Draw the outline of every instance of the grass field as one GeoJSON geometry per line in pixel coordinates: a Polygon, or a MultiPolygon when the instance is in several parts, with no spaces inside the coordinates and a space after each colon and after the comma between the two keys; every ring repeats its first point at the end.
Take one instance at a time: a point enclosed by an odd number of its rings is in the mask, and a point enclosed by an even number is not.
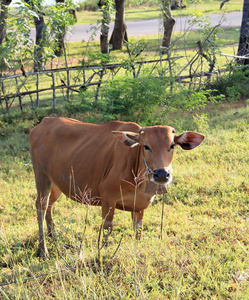
{"type": "MultiPolygon", "coordinates": [[[[57,244],[49,243],[50,260],[40,262],[37,256],[37,248],[38,232],[35,208],[36,193],[28,146],[28,132],[39,121],[37,117],[27,114],[18,120],[9,117],[1,118],[0,129],[0,284],[17,280],[17,283],[0,287],[0,299],[7,299],[144,299],[248,299],[249,291],[249,160],[248,152],[249,136],[249,109],[248,100],[235,103],[228,103],[209,105],[203,110],[192,112],[175,112],[161,117],[161,124],[174,126],[178,133],[187,130],[195,130],[203,133],[206,137],[205,142],[197,149],[187,152],[177,148],[173,165],[174,171],[174,179],[165,200],[162,237],[161,229],[162,200],[158,199],[145,213],[143,237],[141,241],[135,241],[129,213],[117,211],[114,219],[115,225],[108,248],[98,251],[98,237],[101,220],[101,212],[99,208],[82,206],[64,197],[56,203],[54,212],[57,244]],[[24,279],[42,274],[46,275],[24,282],[24,279]],[[83,257],[78,255],[82,241],[83,257]],[[51,272],[67,269],[67,271],[55,273],[51,272]]],[[[80,113],[76,118],[83,119],[80,113]]]]}
{"type": "MultiPolygon", "coordinates": [[[[220,13],[236,11],[241,11],[243,7],[243,0],[235,0],[227,3],[223,6],[222,10],[219,9],[221,2],[219,1],[210,1],[199,3],[198,2],[187,5],[187,8],[179,10],[173,10],[172,13],[174,17],[185,15],[190,15],[197,11],[205,14],[220,13]]],[[[161,16],[161,11],[159,6],[155,7],[145,6],[140,7],[126,8],[125,13],[125,20],[127,21],[142,20],[160,18],[161,16]]],[[[102,18],[102,11],[93,12],[91,11],[81,11],[77,13],[77,24],[86,24],[95,23],[102,18]]]]}
{"type": "MultiPolygon", "coordinates": [[[[232,95],[238,96],[235,85],[227,102],[207,105],[198,111],[183,111],[176,109],[170,112],[165,107],[153,113],[160,124],[173,126],[178,133],[188,130],[197,131],[205,135],[205,140],[198,148],[191,151],[175,150],[173,181],[164,200],[158,197],[145,213],[142,241],[135,241],[129,212],[116,211],[114,219],[114,229],[110,239],[110,246],[100,250],[98,241],[101,222],[101,209],[97,207],[87,207],[71,201],[64,196],[56,203],[53,215],[56,225],[56,243],[47,238],[50,260],[40,261],[37,256],[38,230],[35,205],[36,191],[28,143],[28,136],[31,128],[40,122],[43,116],[62,115],[84,120],[86,115],[76,111],[70,113],[58,104],[58,108],[53,112],[45,102],[52,99],[47,94],[40,98],[45,103],[44,107],[30,112],[25,106],[25,111],[14,114],[15,104],[11,113],[0,116],[0,299],[179,299],[249,299],[249,157],[248,153],[249,137],[249,102],[247,98],[235,101],[232,95]]],[[[238,30],[231,28],[219,36],[220,51],[232,54],[236,52],[233,47],[225,45],[237,43],[239,36],[238,30]]],[[[81,43],[71,43],[68,55],[70,63],[73,58],[82,58],[86,50],[81,43]]],[[[152,50],[145,54],[147,59],[153,56],[159,44],[156,36],[146,38],[152,50]]],[[[203,38],[196,33],[189,33],[185,40],[188,48],[195,47],[196,40],[203,38]]],[[[112,59],[117,61],[126,54],[119,51],[111,53],[112,59]]],[[[180,42],[176,55],[181,55],[184,50],[180,42]]],[[[226,59],[219,56],[218,65],[223,65],[226,59]]],[[[92,43],[90,48],[96,50],[96,43],[92,43]]],[[[41,85],[49,85],[47,78],[41,85]]],[[[33,88],[34,82],[30,82],[29,89],[33,88]]]]}

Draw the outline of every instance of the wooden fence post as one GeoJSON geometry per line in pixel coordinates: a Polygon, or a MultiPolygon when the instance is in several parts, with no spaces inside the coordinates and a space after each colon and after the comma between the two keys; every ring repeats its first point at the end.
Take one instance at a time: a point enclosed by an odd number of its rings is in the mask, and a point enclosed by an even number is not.
{"type": "Polygon", "coordinates": [[[21,94],[20,96],[20,91],[18,85],[18,79],[19,78],[15,77],[16,84],[18,93],[19,105],[19,106],[22,112],[23,109],[22,100],[21,94]]]}
{"type": "Polygon", "coordinates": [[[36,87],[37,91],[36,96],[36,106],[38,109],[39,105],[39,91],[38,93],[39,89],[39,72],[36,72],[36,87]]]}

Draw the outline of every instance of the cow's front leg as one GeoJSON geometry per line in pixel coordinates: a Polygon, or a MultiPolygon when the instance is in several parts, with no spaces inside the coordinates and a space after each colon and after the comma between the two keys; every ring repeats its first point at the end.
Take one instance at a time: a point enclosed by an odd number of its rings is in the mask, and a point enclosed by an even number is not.
{"type": "Polygon", "coordinates": [[[142,228],[143,222],[144,210],[143,210],[139,212],[134,212],[134,211],[131,213],[133,222],[134,232],[135,230],[135,235],[136,239],[140,239],[142,234],[142,228]]]}
{"type": "Polygon", "coordinates": [[[102,204],[102,211],[103,229],[103,245],[106,246],[108,245],[108,238],[112,231],[113,228],[113,224],[114,208],[115,210],[114,206],[111,206],[106,203],[102,204]]]}

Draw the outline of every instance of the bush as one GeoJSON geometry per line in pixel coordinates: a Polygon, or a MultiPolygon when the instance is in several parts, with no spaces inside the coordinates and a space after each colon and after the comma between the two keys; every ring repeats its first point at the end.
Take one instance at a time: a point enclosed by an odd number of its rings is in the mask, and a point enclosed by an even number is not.
{"type": "Polygon", "coordinates": [[[81,108],[86,111],[91,112],[97,116],[101,116],[104,121],[116,119],[121,119],[125,121],[144,122],[148,124],[154,111],[165,101],[168,82],[163,78],[157,79],[150,76],[144,76],[146,77],[134,78],[129,78],[125,79],[121,78],[114,81],[110,81],[106,83],[100,94],[100,99],[97,101],[93,101],[94,97],[87,95],[85,91],[82,95],[82,101],[81,108]]]}
{"type": "Polygon", "coordinates": [[[224,95],[226,99],[232,102],[236,101],[241,98],[245,98],[249,97],[249,70],[244,70],[246,71],[234,71],[228,75],[219,77],[208,85],[207,88],[210,89],[214,90],[213,94],[216,96],[220,94],[224,95]]]}

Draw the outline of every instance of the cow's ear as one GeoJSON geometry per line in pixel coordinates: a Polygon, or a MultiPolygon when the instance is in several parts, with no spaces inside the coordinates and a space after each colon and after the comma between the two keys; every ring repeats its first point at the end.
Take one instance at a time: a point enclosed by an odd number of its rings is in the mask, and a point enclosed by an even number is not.
{"type": "Polygon", "coordinates": [[[139,144],[138,137],[139,139],[139,135],[138,133],[123,131],[112,131],[112,132],[116,137],[119,140],[125,145],[131,147],[137,146],[139,144]]]}
{"type": "Polygon", "coordinates": [[[180,135],[176,136],[175,136],[174,140],[176,144],[180,145],[181,148],[185,150],[189,150],[193,149],[199,145],[204,140],[204,136],[198,133],[194,132],[186,132],[180,135]]]}

